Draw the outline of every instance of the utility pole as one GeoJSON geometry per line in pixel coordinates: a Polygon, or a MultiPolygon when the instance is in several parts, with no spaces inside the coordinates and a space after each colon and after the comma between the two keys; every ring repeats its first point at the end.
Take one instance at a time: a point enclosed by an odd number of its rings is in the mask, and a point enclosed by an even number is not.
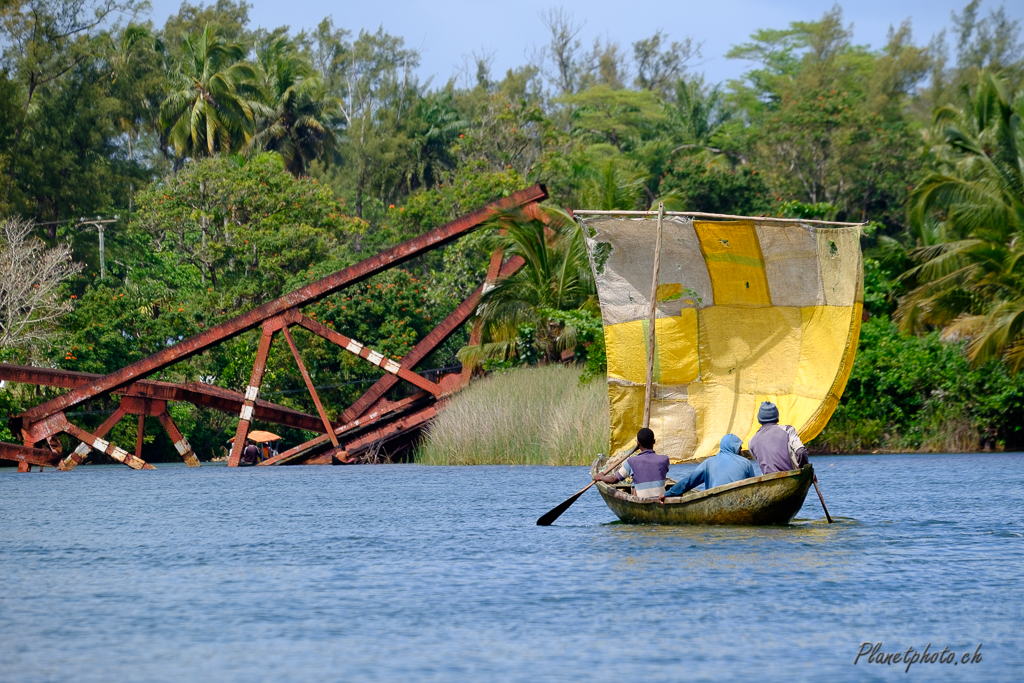
{"type": "Polygon", "coordinates": [[[100,275],[101,279],[105,277],[105,252],[104,229],[104,225],[117,222],[120,217],[116,215],[111,219],[103,219],[98,216],[94,219],[88,219],[80,216],[79,225],[90,225],[95,226],[98,231],[99,239],[100,271],[100,275]]]}

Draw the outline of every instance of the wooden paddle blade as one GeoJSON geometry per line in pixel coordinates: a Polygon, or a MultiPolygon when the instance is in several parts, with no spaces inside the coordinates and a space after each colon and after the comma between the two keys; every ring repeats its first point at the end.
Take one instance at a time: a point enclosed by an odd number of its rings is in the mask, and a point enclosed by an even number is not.
{"type": "Polygon", "coordinates": [[[577,493],[539,518],[536,523],[539,526],[549,526],[555,521],[584,493],[592,486],[594,482],[590,482],[592,483],[585,487],[577,493]]]}
{"type": "MultiPolygon", "coordinates": [[[[592,481],[576,494],[565,501],[538,519],[537,525],[542,526],[549,526],[587,490],[596,482],[592,481]]],[[[602,474],[606,474],[613,469],[621,464],[624,460],[638,451],[640,447],[638,443],[632,450],[621,455],[603,470],[602,474]]]]}
{"type": "Polygon", "coordinates": [[[813,479],[813,483],[822,506],[828,523],[830,524],[834,522],[833,521],[829,513],[822,495],[815,475],[813,479]]]}

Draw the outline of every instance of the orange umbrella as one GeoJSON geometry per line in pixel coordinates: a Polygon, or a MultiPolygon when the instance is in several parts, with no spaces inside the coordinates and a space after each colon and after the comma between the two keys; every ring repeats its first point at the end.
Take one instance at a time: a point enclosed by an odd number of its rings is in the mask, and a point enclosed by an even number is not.
{"type": "MultiPolygon", "coordinates": [[[[267,442],[281,439],[282,437],[271,432],[259,430],[254,430],[248,433],[247,438],[257,443],[267,442]]],[[[233,442],[235,437],[232,437],[228,442],[233,442]]]]}

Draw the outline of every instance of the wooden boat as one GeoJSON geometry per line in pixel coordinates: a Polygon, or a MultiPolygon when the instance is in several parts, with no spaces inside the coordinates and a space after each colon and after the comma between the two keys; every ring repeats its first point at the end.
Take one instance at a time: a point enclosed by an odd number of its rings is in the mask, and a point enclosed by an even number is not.
{"type": "MultiPolygon", "coordinates": [[[[657,449],[674,463],[699,462],[717,453],[722,436],[733,433],[746,446],[760,427],[757,408],[765,400],[777,404],[780,424],[793,426],[805,444],[824,428],[837,405],[852,369],[862,316],[863,278],[859,225],[805,220],[667,212],[660,205],[657,212],[575,211],[587,249],[600,302],[605,339],[610,417],[610,453],[623,453],[633,444],[638,428],[649,427],[656,435],[657,449]]],[[[808,465],[802,469],[769,474],[667,500],[664,505],[631,496],[628,486],[597,483],[600,493],[612,511],[627,523],[680,524],[788,524],[800,509],[815,475],[808,465]]]]}
{"type": "MultiPolygon", "coordinates": [[[[629,484],[610,485],[598,481],[597,486],[608,507],[624,522],[633,524],[688,525],[784,525],[790,523],[802,506],[814,477],[813,466],[807,465],[803,469],[761,475],[704,491],[691,491],[680,497],[668,497],[662,505],[655,499],[643,499],[631,494],[629,484]]],[[[592,475],[605,465],[606,458],[602,456],[595,460],[591,469],[592,475]]]]}

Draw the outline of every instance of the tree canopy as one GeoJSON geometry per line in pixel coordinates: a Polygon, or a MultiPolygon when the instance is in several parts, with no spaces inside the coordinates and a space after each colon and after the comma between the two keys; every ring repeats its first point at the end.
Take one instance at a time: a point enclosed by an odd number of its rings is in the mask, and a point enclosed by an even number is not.
{"type": "MultiPolygon", "coordinates": [[[[670,209],[749,215],[804,216],[865,223],[867,311],[878,318],[893,316],[904,331],[963,343],[970,362],[1004,361],[1011,372],[1024,367],[1024,288],[1019,271],[1024,189],[1021,178],[1024,49],[1019,26],[1003,9],[973,0],[954,16],[948,30],[922,43],[908,22],[892,26],[884,46],[857,45],[839,5],[816,18],[758,30],[726,55],[752,65],[737,81],[710,84],[700,72],[703,45],[691,37],[660,31],[626,45],[608,37],[584,46],[580,20],[559,9],[543,14],[549,42],[526,63],[497,75],[480,55],[444,84],[418,80],[419,51],[386,30],[352,32],[329,17],[307,30],[253,28],[245,1],[182,6],[160,27],[135,0],[15,0],[0,7],[0,218],[33,223],[40,241],[21,241],[43,255],[70,253],[77,266],[46,281],[53,317],[32,343],[7,343],[6,358],[103,373],[535,182],[547,184],[553,208],[648,209],[663,201],[670,209]],[[107,277],[100,277],[98,237],[82,219],[119,216],[106,232],[107,277]]],[[[570,348],[600,366],[602,337],[587,265],[571,223],[555,211],[547,228],[529,218],[510,219],[316,305],[317,318],[353,330],[389,354],[401,355],[478,284],[495,245],[526,258],[529,267],[489,294],[481,311],[485,346],[461,354],[498,363],[553,362],[570,348]]],[[[323,396],[331,409],[343,407],[374,374],[356,362],[337,359],[301,332],[295,335],[316,382],[332,388],[323,396]]],[[[256,347],[248,335],[164,372],[169,379],[197,378],[235,389],[242,385],[256,347]]],[[[267,383],[283,403],[310,410],[287,363],[272,352],[267,383]]],[[[453,366],[469,334],[461,329],[428,363],[453,366]]],[[[227,423],[192,413],[175,417],[214,433],[227,423]]]]}

